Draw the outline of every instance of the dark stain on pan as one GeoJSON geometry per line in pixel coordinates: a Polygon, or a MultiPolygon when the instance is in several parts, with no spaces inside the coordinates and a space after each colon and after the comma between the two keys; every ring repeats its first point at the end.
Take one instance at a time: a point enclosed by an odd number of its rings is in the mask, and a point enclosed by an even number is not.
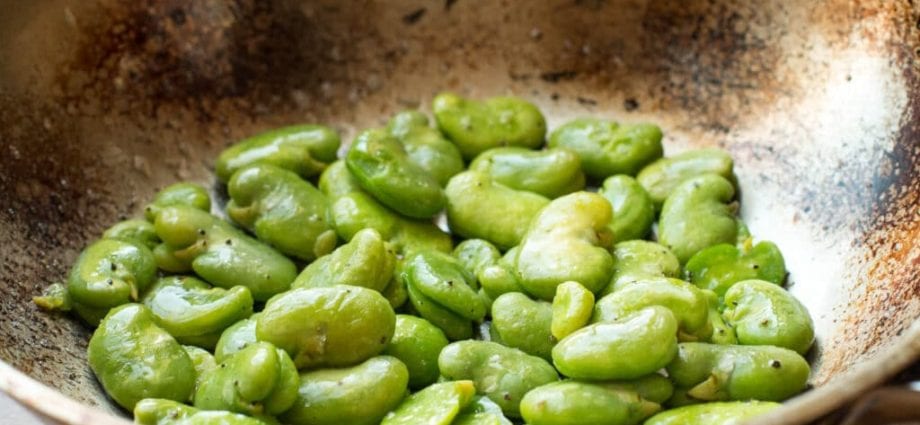
{"type": "MultiPolygon", "coordinates": [[[[868,267],[861,283],[866,290],[849,301],[854,308],[841,318],[845,325],[837,343],[846,343],[850,350],[831,350],[839,355],[828,359],[828,374],[844,370],[856,361],[878,352],[896,339],[920,316],[920,306],[915,302],[920,296],[920,93],[912,92],[900,123],[893,148],[885,156],[886,165],[878,169],[871,185],[872,209],[865,236],[857,242],[866,254],[859,260],[868,267]]],[[[905,10],[900,16],[899,37],[888,45],[901,67],[907,87],[920,87],[920,71],[910,43],[901,41],[917,40],[920,34],[913,22],[917,20],[918,10],[905,10]]]]}
{"type": "Polygon", "coordinates": [[[76,131],[70,118],[61,108],[35,103],[29,99],[0,94],[0,139],[3,151],[0,157],[0,197],[3,201],[0,216],[4,231],[0,231],[0,300],[0,317],[4,318],[0,331],[0,358],[28,374],[37,376],[85,402],[98,403],[84,388],[92,386],[92,378],[83,360],[88,334],[86,328],[73,321],[62,320],[56,315],[41,314],[29,300],[45,285],[63,276],[83,243],[99,227],[101,218],[107,215],[94,205],[105,198],[103,176],[88,171],[98,164],[76,139],[76,131]]]}

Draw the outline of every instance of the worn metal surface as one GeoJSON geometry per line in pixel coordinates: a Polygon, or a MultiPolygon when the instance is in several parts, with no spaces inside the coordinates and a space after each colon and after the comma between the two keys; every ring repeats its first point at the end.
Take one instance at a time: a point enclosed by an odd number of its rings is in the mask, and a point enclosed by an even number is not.
{"type": "Polygon", "coordinates": [[[278,0],[128,1],[0,1],[0,225],[0,360],[78,400],[116,413],[86,368],[84,352],[88,333],[78,322],[38,312],[29,299],[48,283],[62,278],[81,247],[119,218],[136,215],[159,186],[185,179],[212,184],[212,159],[221,148],[254,131],[295,122],[323,122],[340,129],[347,140],[360,128],[381,124],[389,114],[408,107],[425,107],[436,92],[449,89],[476,96],[511,93],[534,100],[547,114],[551,128],[572,117],[584,115],[659,122],[664,129],[667,153],[698,146],[721,145],[734,154],[743,195],[742,214],[757,237],[775,240],[787,256],[792,290],[814,314],[819,341],[812,356],[816,390],[796,399],[782,421],[810,421],[884,379],[917,358],[920,327],[909,328],[920,315],[920,44],[918,33],[920,10],[908,1],[734,1],[730,0],[493,2],[412,0],[347,2],[278,0]]]}

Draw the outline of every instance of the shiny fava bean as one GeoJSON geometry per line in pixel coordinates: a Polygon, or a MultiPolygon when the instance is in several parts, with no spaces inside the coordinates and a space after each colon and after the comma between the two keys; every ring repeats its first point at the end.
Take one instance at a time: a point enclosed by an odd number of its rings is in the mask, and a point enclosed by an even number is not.
{"type": "Polygon", "coordinates": [[[150,398],[138,403],[134,410],[134,420],[136,425],[212,425],[216,424],[225,425],[278,425],[277,421],[269,417],[263,417],[257,418],[226,411],[218,411],[200,410],[184,404],[170,400],[150,398]]]}
{"type": "Polygon", "coordinates": [[[403,306],[408,300],[408,291],[404,280],[396,276],[394,271],[394,275],[390,281],[381,293],[395,310],[403,306]]]}
{"type": "Polygon", "coordinates": [[[422,390],[407,397],[396,409],[385,416],[380,425],[451,425],[462,409],[470,404],[476,391],[473,381],[467,380],[460,380],[437,383],[429,386],[422,390]]]}
{"type": "Polygon", "coordinates": [[[395,327],[395,314],[386,299],[378,292],[362,287],[339,285],[334,287],[311,288],[296,288],[270,299],[256,322],[256,335],[258,340],[270,342],[288,352],[299,369],[307,368],[352,366],[380,353],[391,340],[395,327]]]}
{"type": "Polygon", "coordinates": [[[494,245],[487,241],[482,239],[467,239],[456,246],[452,254],[460,263],[464,267],[466,271],[474,276],[478,276],[485,268],[499,262],[502,256],[500,252],[494,245]]]}
{"type": "Polygon", "coordinates": [[[532,220],[550,201],[541,195],[525,191],[515,190],[491,180],[487,175],[474,171],[467,171],[454,176],[448,184],[445,190],[447,197],[447,217],[451,231],[466,238],[477,238],[487,240],[503,250],[519,244],[532,220]]]}
{"type": "Polygon", "coordinates": [[[646,190],[655,204],[659,209],[671,192],[687,179],[705,174],[716,174],[730,181],[734,181],[733,170],[733,160],[728,153],[720,149],[710,148],[689,151],[673,156],[659,159],[641,170],[637,176],[637,180],[646,190]]]}
{"type": "Polygon", "coordinates": [[[173,251],[173,256],[182,261],[190,261],[194,272],[206,281],[218,287],[229,288],[240,285],[249,288],[255,301],[263,301],[289,288],[297,273],[295,264],[290,260],[270,247],[248,236],[228,223],[202,211],[186,207],[168,207],[159,212],[155,225],[158,235],[173,251]]]}
{"type": "Polygon", "coordinates": [[[327,216],[328,202],[325,196],[311,184],[290,171],[267,164],[258,164],[241,169],[232,176],[227,187],[231,199],[227,206],[227,214],[234,222],[251,231],[262,241],[274,247],[281,252],[308,262],[327,254],[335,248],[337,237],[327,216]]]}
{"type": "Polygon", "coordinates": [[[421,219],[431,218],[444,208],[446,200],[443,191],[437,180],[425,170],[412,162],[401,143],[395,138],[388,135],[385,131],[377,129],[363,132],[356,138],[348,152],[345,161],[347,167],[361,187],[386,206],[406,216],[421,219]]]}
{"type": "Polygon", "coordinates": [[[416,111],[404,111],[394,116],[390,121],[387,127],[387,132],[401,142],[408,156],[409,160],[432,176],[442,187],[454,175],[465,169],[463,159],[458,148],[441,134],[437,129],[430,127],[428,119],[423,113],[416,111]]]}
{"type": "Polygon", "coordinates": [[[164,243],[160,243],[152,250],[157,267],[165,272],[174,273],[187,273],[192,271],[191,260],[185,258],[181,259],[175,256],[176,250],[164,243]]]}
{"type": "Polygon", "coordinates": [[[496,263],[487,266],[481,269],[477,274],[477,278],[484,294],[493,300],[503,294],[511,292],[525,292],[520,283],[513,265],[519,251],[519,247],[513,247],[507,251],[496,263]]]}
{"type": "Polygon", "coordinates": [[[137,243],[152,250],[161,242],[156,234],[153,224],[145,220],[135,219],[129,219],[118,223],[107,229],[102,235],[102,239],[114,239],[137,243]]]}
{"type": "Polygon", "coordinates": [[[551,300],[558,285],[566,281],[577,281],[594,293],[602,289],[610,282],[613,260],[609,250],[612,235],[607,227],[612,215],[610,204],[600,195],[586,192],[578,192],[554,200],[535,217],[521,243],[515,264],[519,275],[521,284],[528,293],[544,300],[551,300]]]}
{"type": "Polygon", "coordinates": [[[340,138],[334,130],[320,125],[295,125],[264,132],[245,139],[226,149],[218,157],[215,168],[218,179],[225,184],[237,170],[255,163],[266,163],[290,170],[305,178],[320,174],[328,164],[336,160],[337,151],[340,145],[340,138]]]}
{"type": "Polygon", "coordinates": [[[210,212],[211,204],[210,196],[207,190],[203,187],[197,184],[186,182],[181,182],[166,187],[159,191],[155,196],[152,202],[146,206],[144,211],[146,219],[152,223],[155,222],[156,216],[162,209],[173,206],[185,206],[197,209],[206,212],[210,212]]]}
{"type": "Polygon", "coordinates": [[[549,302],[530,299],[527,295],[517,292],[503,294],[494,300],[491,311],[492,319],[491,329],[497,332],[502,344],[551,361],[551,352],[556,340],[552,337],[551,329],[553,314],[553,307],[549,302]]]}
{"type": "Polygon", "coordinates": [[[683,265],[695,254],[706,248],[722,243],[732,243],[736,240],[738,229],[738,221],[736,217],[737,204],[730,203],[734,197],[736,191],[729,181],[715,174],[708,174],[684,180],[671,194],[665,202],[660,215],[658,234],[659,243],[669,248],[683,265]]]}
{"type": "Polygon", "coordinates": [[[83,250],[71,269],[67,282],[68,294],[73,308],[81,318],[89,324],[94,326],[98,324],[111,308],[139,300],[139,295],[155,280],[156,266],[152,253],[145,247],[135,243],[112,239],[102,239],[93,243],[83,250]]]}
{"type": "Polygon", "coordinates": [[[361,189],[343,161],[336,161],[321,175],[319,187],[331,200],[330,213],[335,230],[341,239],[350,241],[356,233],[365,228],[372,228],[380,233],[383,238],[393,244],[399,254],[406,256],[415,251],[423,249],[432,249],[444,252],[450,252],[452,248],[452,241],[449,235],[430,222],[413,220],[402,216],[387,208],[361,189]]]}
{"type": "MultiPolygon", "coordinates": [[[[436,251],[427,250],[418,252],[406,260],[404,275],[407,285],[411,287],[440,306],[468,320],[475,321],[481,321],[487,313],[486,308],[480,297],[470,284],[475,278],[452,256],[436,251]]],[[[414,296],[411,291],[410,297],[414,296]]]]}
{"type": "Polygon", "coordinates": [[[609,294],[638,281],[660,278],[677,278],[680,273],[680,263],[674,254],[666,247],[654,242],[638,240],[617,243],[614,247],[613,252],[614,259],[613,274],[610,284],[602,291],[601,296],[609,294]]]}
{"type": "Polygon", "coordinates": [[[196,408],[207,410],[224,410],[251,415],[277,415],[289,409],[296,401],[299,382],[297,371],[292,361],[284,351],[267,342],[257,342],[225,358],[214,371],[206,376],[195,393],[194,404],[196,408]]]}
{"type": "Polygon", "coordinates": [[[714,402],[682,407],[665,411],[658,414],[646,421],[644,425],[735,425],[744,423],[748,420],[767,413],[782,406],[778,403],[765,401],[737,401],[733,402],[714,402]]]}
{"type": "Polygon", "coordinates": [[[560,284],[556,289],[556,293],[552,302],[551,334],[556,340],[560,340],[589,323],[594,309],[595,298],[593,293],[577,282],[570,281],[560,284]]]}
{"type": "Polygon", "coordinates": [[[721,306],[719,297],[715,292],[708,290],[702,290],[709,301],[709,323],[713,330],[712,334],[708,340],[702,342],[708,342],[713,344],[730,345],[739,343],[734,329],[725,322],[720,311],[721,306]]]}
{"type": "Polygon", "coordinates": [[[433,324],[444,332],[445,336],[452,341],[462,340],[472,338],[473,334],[473,321],[465,318],[440,305],[425,295],[413,285],[406,285],[409,299],[411,305],[418,315],[433,324]]]}
{"type": "Polygon", "coordinates": [[[392,247],[384,241],[378,232],[372,229],[364,229],[355,234],[349,243],[338,248],[329,255],[320,258],[307,266],[298,276],[291,287],[299,287],[310,288],[343,285],[362,286],[382,293],[393,278],[396,257],[392,247]]]}
{"type": "Polygon", "coordinates": [[[667,367],[668,375],[678,388],[687,389],[687,395],[697,400],[710,401],[747,400],[782,401],[804,390],[810,373],[807,361],[794,351],[780,347],[768,346],[717,345],[702,343],[680,343],[678,354],[667,367]]]}
{"type": "Polygon", "coordinates": [[[764,241],[752,246],[749,241],[739,247],[729,244],[718,244],[702,250],[689,259],[685,267],[685,278],[692,283],[702,288],[711,290],[721,297],[732,285],[743,280],[756,279],[767,281],[779,285],[784,282],[786,275],[784,258],[776,245],[768,241],[764,241]]]}
{"type": "Polygon", "coordinates": [[[195,387],[196,373],[191,359],[179,343],[164,330],[155,325],[152,314],[144,305],[131,303],[112,309],[102,321],[90,340],[87,353],[88,361],[91,369],[111,398],[126,409],[132,410],[137,402],[146,398],[160,398],[178,401],[187,401],[195,387]]]}
{"type": "Polygon", "coordinates": [[[437,327],[426,320],[418,317],[400,314],[396,316],[396,327],[392,340],[383,352],[400,360],[406,366],[409,376],[409,387],[413,389],[420,389],[435,382],[439,376],[438,363],[438,356],[442,349],[449,343],[443,332],[437,327]]]}
{"type": "Polygon", "coordinates": [[[803,355],[809,350],[814,340],[814,328],[812,320],[806,308],[790,293],[773,283],[760,280],[748,280],[736,283],[726,292],[723,316],[728,325],[734,328],[739,343],[743,345],[771,345],[791,349],[803,355]]]}
{"type": "Polygon", "coordinates": [[[661,410],[660,405],[643,399],[634,392],[622,390],[612,390],[600,385],[577,381],[562,381],[540,386],[527,393],[521,403],[521,413],[527,424],[534,425],[634,425],[661,410]]]}
{"type": "Polygon", "coordinates": [[[669,379],[657,373],[653,373],[633,380],[598,382],[595,383],[602,386],[606,389],[633,392],[637,394],[642,398],[649,401],[660,404],[671,398],[674,392],[674,387],[669,379]]]}
{"type": "Polygon", "coordinates": [[[708,299],[702,291],[693,285],[678,279],[668,278],[656,278],[636,282],[602,298],[596,303],[592,322],[614,322],[630,315],[646,307],[655,305],[664,307],[670,310],[678,321],[680,336],[681,340],[694,340],[706,339],[710,337],[712,330],[709,323],[709,310],[708,299]]]}
{"type": "Polygon", "coordinates": [[[655,217],[655,208],[648,194],[635,179],[627,175],[615,175],[606,179],[598,192],[610,202],[613,212],[612,219],[608,225],[613,233],[615,241],[619,242],[645,238],[649,233],[655,217]]]}
{"type": "Polygon", "coordinates": [[[559,379],[555,369],[542,358],[529,355],[519,350],[493,342],[468,340],[452,343],[443,349],[439,357],[439,367],[442,375],[447,379],[470,379],[474,381],[478,393],[486,396],[499,405],[507,417],[520,418],[519,404],[524,395],[532,389],[559,379]]]}
{"type": "Polygon", "coordinates": [[[585,177],[581,169],[581,160],[575,152],[568,149],[561,148],[536,151],[530,149],[515,147],[502,147],[488,150],[477,156],[470,164],[470,169],[484,174],[493,180],[512,189],[533,192],[549,198],[557,197],[584,189],[585,185],[585,177]]]}
{"type": "Polygon", "coordinates": [[[301,374],[297,402],[281,417],[285,424],[295,425],[378,425],[383,417],[397,406],[405,397],[409,375],[406,366],[398,359],[388,356],[380,356],[371,358],[360,364],[349,368],[337,369],[321,369],[301,374]]]}
{"type": "Polygon", "coordinates": [[[663,148],[661,143],[662,133],[658,126],[646,123],[630,124],[619,124],[612,121],[590,118],[582,118],[568,122],[554,131],[550,136],[548,144],[552,147],[564,147],[574,150],[582,159],[582,166],[586,173],[597,180],[616,174],[634,175],[645,166],[663,155],[663,148]]]}
{"type": "Polygon", "coordinates": [[[239,351],[256,342],[255,329],[256,321],[261,315],[259,312],[246,319],[237,322],[224,330],[215,347],[214,354],[215,360],[219,362],[224,360],[230,355],[239,351]]]}
{"type": "Polygon", "coordinates": [[[514,146],[528,148],[537,148],[543,143],[546,132],[545,118],[536,106],[522,99],[514,97],[495,97],[484,100],[465,99],[452,93],[441,93],[434,98],[432,107],[438,127],[448,138],[456,144],[465,159],[470,160],[486,150],[503,146],[514,146]]]}
{"type": "Polygon", "coordinates": [[[194,367],[196,378],[195,389],[192,393],[190,401],[193,401],[195,392],[200,387],[206,376],[215,370],[218,366],[214,356],[209,352],[201,348],[195,346],[183,345],[182,347],[186,352],[191,360],[194,367]]]}
{"type": "Polygon", "coordinates": [[[149,308],[157,325],[167,331],[181,343],[194,345],[209,349],[214,347],[224,329],[251,315],[253,310],[253,299],[250,292],[246,287],[238,286],[229,289],[215,288],[196,278],[184,276],[170,276],[159,279],[143,297],[142,303],[149,308]]]}
{"type": "Polygon", "coordinates": [[[561,374],[572,378],[597,380],[635,379],[654,372],[669,364],[677,352],[677,339],[678,323],[672,312],[664,307],[653,306],[648,307],[614,322],[593,324],[576,331],[559,342],[554,348],[552,354],[554,364],[561,374]]]}
{"type": "Polygon", "coordinates": [[[472,401],[455,419],[450,425],[514,425],[511,421],[507,419],[501,409],[497,404],[487,397],[478,395],[473,397],[472,401]]]}

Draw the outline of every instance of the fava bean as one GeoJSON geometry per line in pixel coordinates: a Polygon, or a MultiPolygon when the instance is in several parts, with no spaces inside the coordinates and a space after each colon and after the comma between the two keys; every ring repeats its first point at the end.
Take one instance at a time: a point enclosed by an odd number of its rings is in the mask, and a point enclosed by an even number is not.
{"type": "Polygon", "coordinates": [[[754,346],[720,345],[688,342],[679,344],[678,354],[667,367],[668,375],[678,388],[687,389],[687,395],[697,400],[708,401],[749,400],[782,401],[804,390],[809,374],[809,367],[807,361],[793,350],[772,346],[754,346]]]}
{"type": "Polygon", "coordinates": [[[768,281],[781,286],[786,276],[785,263],[782,255],[776,245],[768,241],[764,241],[752,246],[749,240],[740,247],[729,244],[718,244],[702,250],[689,259],[684,269],[685,279],[702,288],[711,290],[721,297],[734,284],[741,281],[751,279],[758,279],[768,281]]]}
{"type": "Polygon", "coordinates": [[[253,299],[247,287],[237,286],[229,289],[215,288],[196,278],[184,276],[172,276],[162,278],[147,292],[141,301],[149,308],[157,325],[167,331],[181,343],[194,345],[209,349],[214,347],[224,329],[251,315],[253,310],[253,299]]]}
{"type": "Polygon", "coordinates": [[[738,229],[738,221],[735,215],[737,204],[730,203],[735,194],[734,188],[729,181],[715,174],[707,174],[684,180],[680,185],[675,188],[662,207],[659,224],[659,243],[669,248],[683,265],[695,254],[706,248],[722,243],[732,243],[736,240],[738,229]]]}
{"type": "Polygon", "coordinates": [[[248,318],[239,321],[224,330],[217,343],[214,352],[215,360],[219,362],[224,360],[228,356],[239,351],[256,342],[257,340],[255,332],[256,321],[261,314],[257,313],[248,318]]]}
{"type": "Polygon", "coordinates": [[[660,208],[666,199],[684,180],[706,174],[715,174],[733,182],[735,179],[733,173],[733,161],[730,155],[723,150],[715,148],[707,148],[688,151],[674,156],[659,159],[642,169],[637,176],[637,180],[646,190],[657,208],[660,208]]]}
{"type": "Polygon", "coordinates": [[[693,285],[678,279],[668,278],[656,278],[632,283],[617,291],[603,297],[596,303],[592,322],[611,322],[619,320],[646,307],[655,305],[667,308],[673,313],[678,322],[680,333],[679,337],[683,340],[697,340],[709,338],[712,331],[708,319],[709,310],[708,299],[702,291],[693,285]]]}
{"type": "Polygon", "coordinates": [[[444,208],[446,201],[444,193],[437,180],[425,170],[412,162],[402,145],[399,141],[382,130],[369,130],[360,134],[353,143],[345,159],[346,166],[355,178],[359,186],[375,197],[381,203],[405,216],[422,219],[431,218],[444,208]]]}
{"type": "Polygon", "coordinates": [[[602,291],[601,296],[609,294],[638,281],[662,278],[677,278],[680,274],[680,262],[668,248],[654,242],[638,240],[617,243],[614,247],[613,252],[614,262],[611,283],[602,291]]]}
{"type": "Polygon", "coordinates": [[[305,178],[320,174],[328,164],[336,160],[336,154],[341,142],[338,135],[333,129],[317,125],[296,125],[276,129],[261,133],[245,139],[223,151],[217,159],[215,168],[218,179],[225,184],[236,171],[246,166],[257,163],[266,163],[290,170],[305,178]]]}
{"type": "Polygon", "coordinates": [[[473,381],[461,380],[437,383],[409,396],[392,412],[386,415],[380,425],[416,425],[420,424],[433,425],[451,425],[462,409],[469,405],[476,391],[473,381]]]}
{"type": "Polygon", "coordinates": [[[378,425],[385,415],[398,406],[406,395],[409,376],[406,366],[398,359],[388,356],[379,356],[371,358],[356,366],[340,369],[324,369],[307,372],[300,375],[300,385],[297,399],[293,407],[282,416],[283,422],[294,425],[378,425]]]}
{"type": "Polygon", "coordinates": [[[448,345],[448,340],[440,329],[424,319],[412,315],[396,315],[396,326],[392,340],[383,353],[397,358],[405,364],[409,375],[409,387],[413,389],[421,389],[435,382],[439,376],[438,363],[438,356],[443,348],[448,345]]]}
{"type": "Polygon", "coordinates": [[[805,307],[792,295],[776,284],[761,280],[747,280],[736,283],[725,294],[725,309],[722,313],[726,323],[732,327],[737,335],[738,342],[743,345],[772,345],[791,349],[803,355],[809,350],[814,340],[814,328],[812,320],[805,307]]]}
{"type": "Polygon", "coordinates": [[[442,350],[438,361],[441,374],[448,379],[471,379],[475,383],[477,392],[488,397],[502,408],[506,416],[520,418],[519,404],[522,398],[529,391],[536,387],[559,380],[556,370],[542,358],[529,355],[519,350],[493,342],[468,340],[452,343],[442,350]]]}
{"type": "Polygon", "coordinates": [[[135,219],[129,219],[115,224],[106,230],[103,234],[102,239],[116,239],[135,243],[146,247],[152,251],[160,242],[152,223],[145,220],[135,219]]]}
{"type": "Polygon", "coordinates": [[[291,287],[313,288],[340,285],[362,286],[382,293],[393,279],[396,257],[391,246],[385,242],[377,231],[369,228],[360,231],[354,235],[350,242],[338,248],[330,254],[318,259],[306,267],[297,277],[291,287]]]}
{"type": "Polygon", "coordinates": [[[352,366],[382,352],[392,338],[395,327],[395,314],[386,299],[376,291],[358,286],[339,285],[331,287],[309,288],[296,288],[274,297],[268,301],[256,322],[256,336],[258,340],[270,342],[287,352],[299,369],[307,368],[352,366]]]}
{"type": "Polygon", "coordinates": [[[477,156],[470,164],[470,170],[484,174],[494,181],[512,189],[533,192],[549,198],[554,198],[585,189],[585,177],[581,169],[581,160],[575,152],[564,148],[555,148],[537,151],[516,147],[502,147],[488,150],[477,156]]]}
{"type": "Polygon", "coordinates": [[[401,142],[408,156],[409,160],[432,176],[443,187],[453,175],[460,173],[465,168],[461,154],[457,147],[443,136],[437,129],[430,127],[428,119],[423,113],[416,111],[404,111],[394,116],[390,121],[387,127],[387,132],[401,142]]]}
{"type": "Polygon", "coordinates": [[[402,216],[384,206],[360,188],[343,161],[336,161],[324,172],[320,179],[320,188],[330,199],[330,214],[336,231],[340,238],[350,241],[356,233],[366,228],[371,228],[378,231],[384,239],[392,243],[399,254],[406,256],[420,249],[432,249],[449,253],[452,249],[452,238],[430,222],[413,220],[402,216]]]}
{"type": "Polygon", "coordinates": [[[432,107],[438,126],[447,137],[456,144],[465,159],[470,160],[488,149],[504,146],[516,146],[528,148],[537,148],[543,143],[546,131],[545,119],[539,109],[531,103],[515,97],[495,97],[481,101],[463,98],[451,93],[441,93],[434,98],[432,107]]]}
{"type": "Polygon", "coordinates": [[[159,236],[173,251],[171,255],[182,261],[189,261],[196,274],[213,285],[224,288],[231,288],[239,285],[247,287],[256,301],[263,301],[288,289],[296,276],[296,267],[293,262],[273,249],[248,236],[228,223],[202,211],[186,207],[167,207],[158,214],[155,225],[159,236]]]}
{"type": "Polygon", "coordinates": [[[545,300],[552,300],[558,285],[566,281],[578,281],[593,293],[601,290],[610,282],[613,260],[608,250],[611,245],[612,236],[607,226],[611,217],[611,206],[601,195],[585,192],[578,192],[555,199],[536,216],[521,243],[515,264],[520,278],[521,286],[530,294],[545,300]]]}
{"type": "Polygon", "coordinates": [[[102,239],[93,243],[83,250],[71,269],[67,282],[68,295],[73,309],[88,324],[95,326],[112,308],[138,300],[140,295],[155,279],[156,265],[151,251],[145,247],[136,243],[113,239],[102,239]]]}
{"type": "Polygon", "coordinates": [[[649,234],[655,217],[655,208],[648,194],[635,179],[627,175],[615,175],[604,180],[603,185],[597,192],[610,202],[613,211],[612,218],[608,226],[613,233],[615,241],[619,242],[645,238],[649,234]]]}
{"type": "MultiPolygon", "coordinates": [[[[476,292],[470,284],[475,278],[452,256],[436,251],[427,250],[418,252],[407,259],[404,275],[407,285],[416,288],[421,294],[450,311],[468,320],[475,321],[481,321],[487,313],[485,306],[476,292]]],[[[411,298],[414,292],[410,292],[411,298]]]]}
{"type": "Polygon", "coordinates": [[[278,425],[277,421],[270,417],[263,417],[257,418],[226,411],[215,411],[201,410],[170,400],[150,398],[138,403],[133,411],[136,425],[212,425],[216,424],[225,425],[278,425]]]}
{"type": "Polygon", "coordinates": [[[309,182],[302,180],[296,173],[268,164],[255,164],[241,169],[232,176],[227,186],[231,199],[227,206],[227,215],[235,222],[254,233],[258,238],[281,252],[308,262],[327,254],[335,248],[337,237],[327,217],[328,202],[325,196],[309,182]]]}
{"type": "Polygon", "coordinates": [[[195,384],[195,390],[191,393],[191,397],[189,401],[194,401],[194,396],[198,389],[206,378],[206,376],[215,370],[218,366],[218,365],[213,355],[209,352],[199,347],[187,345],[183,345],[182,348],[184,349],[191,360],[194,367],[196,377],[195,384]]]}
{"type": "Polygon", "coordinates": [[[266,342],[256,342],[237,352],[226,357],[210,374],[206,375],[195,394],[194,403],[196,408],[207,410],[224,410],[251,415],[277,415],[289,409],[296,401],[299,382],[296,368],[287,353],[266,342]]]}
{"type": "Polygon", "coordinates": [[[553,349],[552,354],[553,362],[559,372],[568,377],[579,379],[604,380],[619,379],[635,379],[654,372],[669,364],[677,352],[677,339],[678,323],[671,310],[658,306],[650,306],[614,322],[592,324],[576,331],[560,341],[553,349]]]}
{"type": "Polygon", "coordinates": [[[174,338],[154,323],[152,313],[143,305],[131,303],[114,308],[102,320],[89,342],[87,356],[91,369],[109,396],[125,409],[132,410],[139,401],[146,398],[160,398],[177,401],[187,401],[195,388],[196,376],[194,365],[188,354],[174,338]]]}
{"type": "Polygon", "coordinates": [[[447,217],[451,231],[463,237],[484,239],[501,248],[506,249],[519,244],[533,219],[549,202],[547,198],[535,193],[513,189],[491,180],[484,174],[474,171],[467,171],[454,176],[448,184],[445,190],[447,197],[447,217]]]}
{"type": "Polygon", "coordinates": [[[558,285],[552,304],[551,334],[556,340],[560,340],[589,323],[594,309],[595,298],[593,293],[577,282],[569,281],[558,285]]]}
{"type": "Polygon", "coordinates": [[[155,222],[156,217],[162,209],[174,206],[184,206],[200,210],[206,212],[210,212],[211,206],[211,200],[208,191],[203,187],[195,183],[181,182],[166,187],[159,191],[155,196],[153,201],[144,208],[145,218],[151,223],[155,222]]]}
{"type": "Polygon", "coordinates": [[[581,118],[569,122],[553,131],[547,144],[552,147],[565,147],[576,151],[581,158],[585,172],[594,179],[603,179],[611,175],[620,174],[634,175],[645,166],[663,155],[662,133],[659,127],[653,124],[642,123],[636,124],[619,124],[612,121],[590,118],[581,118]]]}
{"type": "Polygon", "coordinates": [[[661,410],[660,405],[643,399],[634,392],[623,390],[613,390],[601,385],[577,381],[564,381],[551,383],[535,388],[526,394],[521,403],[521,413],[526,422],[531,425],[634,425],[661,410]]]}
{"type": "Polygon", "coordinates": [[[527,295],[519,292],[511,292],[502,295],[494,300],[491,311],[492,321],[492,329],[497,333],[502,344],[551,361],[551,353],[556,341],[551,332],[553,317],[553,305],[546,301],[530,299],[527,295]]]}
{"type": "Polygon", "coordinates": [[[779,403],[762,401],[737,401],[735,402],[714,402],[682,407],[659,413],[646,421],[644,425],[734,425],[744,423],[748,420],[771,411],[781,406],[779,403]]]}

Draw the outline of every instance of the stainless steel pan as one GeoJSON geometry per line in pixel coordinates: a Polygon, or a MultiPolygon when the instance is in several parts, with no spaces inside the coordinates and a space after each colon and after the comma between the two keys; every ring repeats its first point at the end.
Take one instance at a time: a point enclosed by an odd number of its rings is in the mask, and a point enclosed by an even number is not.
{"type": "Polygon", "coordinates": [[[795,399],[765,422],[802,423],[819,417],[880,383],[915,360],[920,352],[920,40],[920,7],[907,0],[848,1],[638,0],[497,1],[465,0],[333,1],[179,0],[0,1],[0,329],[0,387],[37,409],[69,423],[102,423],[98,415],[120,414],[101,392],[84,361],[88,330],[72,320],[39,312],[29,299],[48,283],[62,278],[80,249],[116,219],[136,215],[158,187],[182,179],[212,183],[212,159],[221,148],[251,133],[287,123],[322,122],[339,128],[348,140],[357,129],[380,124],[393,111],[427,104],[437,90],[452,89],[474,97],[511,93],[534,100],[546,112],[552,127],[573,116],[592,115],[627,121],[652,120],[664,127],[667,153],[698,146],[723,146],[734,154],[743,194],[743,215],[756,236],[776,241],[787,256],[792,292],[808,306],[816,321],[818,344],[812,355],[814,389],[795,399]],[[66,408],[60,393],[83,404],[66,408]]]}

